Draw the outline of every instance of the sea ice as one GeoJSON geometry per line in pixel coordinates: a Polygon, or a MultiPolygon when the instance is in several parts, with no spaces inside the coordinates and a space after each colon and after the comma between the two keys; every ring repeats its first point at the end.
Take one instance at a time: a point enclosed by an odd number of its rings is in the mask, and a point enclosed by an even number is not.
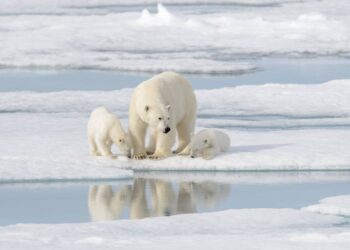
{"type": "Polygon", "coordinates": [[[323,214],[327,214],[345,216],[350,217],[350,195],[339,195],[341,196],[330,197],[320,200],[320,204],[313,205],[303,208],[303,210],[307,211],[320,213],[323,214]]]}
{"type": "Polygon", "coordinates": [[[4,181],[8,180],[112,178],[131,176],[131,172],[121,172],[120,168],[146,170],[348,170],[350,166],[350,131],[348,130],[350,113],[350,80],[337,80],[322,84],[310,85],[286,84],[269,84],[258,86],[245,86],[208,90],[195,90],[198,101],[198,116],[197,129],[204,127],[219,127],[228,133],[232,142],[229,152],[222,154],[210,161],[185,157],[172,157],[158,161],[147,160],[141,161],[131,160],[121,157],[117,160],[92,157],[88,155],[86,125],[90,111],[97,106],[104,105],[121,117],[122,123],[127,127],[127,113],[131,89],[125,89],[113,91],[70,91],[39,93],[35,92],[0,92],[0,129],[1,133],[0,150],[0,178],[4,181]]]}
{"type": "Polygon", "coordinates": [[[11,226],[0,227],[0,246],[5,249],[82,249],[180,249],[222,249],[226,248],[255,249],[257,245],[263,249],[348,249],[349,237],[350,233],[349,228],[334,227],[346,221],[342,218],[334,216],[317,214],[293,209],[239,209],[212,213],[181,215],[138,220],[122,220],[113,222],[51,225],[20,224],[11,226]],[[333,239],[331,240],[316,240],[321,239],[333,239]]]}
{"type": "MultiPolygon", "coordinates": [[[[0,54],[0,65],[4,68],[62,68],[66,69],[77,68],[88,68],[108,70],[157,72],[167,70],[175,70],[182,73],[229,74],[242,73],[256,70],[256,66],[249,63],[249,59],[264,56],[303,57],[312,55],[317,56],[348,56],[350,52],[350,19],[347,14],[350,9],[350,2],[345,0],[323,1],[228,1],[191,1],[190,3],[210,4],[223,3],[230,3],[216,13],[200,12],[188,12],[158,4],[156,11],[145,9],[141,11],[145,3],[155,3],[156,1],[68,1],[11,1],[7,0],[0,3],[0,43],[2,47],[0,54]],[[138,8],[122,10],[112,9],[125,4],[142,4],[138,8]],[[105,8],[105,13],[95,12],[105,8]]],[[[164,1],[168,3],[180,3],[186,5],[188,1],[164,1]]]]}

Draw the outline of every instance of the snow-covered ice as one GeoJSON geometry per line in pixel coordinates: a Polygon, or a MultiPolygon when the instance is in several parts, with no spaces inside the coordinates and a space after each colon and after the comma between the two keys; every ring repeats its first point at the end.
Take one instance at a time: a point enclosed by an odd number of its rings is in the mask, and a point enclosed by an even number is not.
{"type": "MultiPolygon", "coordinates": [[[[307,124],[322,125],[324,120],[326,126],[332,117],[343,123],[350,117],[350,79],[343,80],[336,80],[320,84],[284,84],[272,83],[261,85],[247,85],[235,87],[205,90],[196,90],[195,93],[197,97],[199,118],[205,122],[205,118],[209,117],[221,119],[219,121],[212,119],[217,125],[226,116],[228,121],[232,121],[236,117],[240,116],[247,118],[257,116],[266,125],[266,117],[270,120],[269,122],[276,124],[276,118],[302,118],[297,120],[298,125],[307,124]],[[306,118],[313,118],[312,120],[306,118]]],[[[118,116],[126,119],[130,97],[133,89],[123,89],[114,91],[67,91],[40,93],[41,92],[2,92],[0,102],[0,113],[7,113],[18,112],[31,113],[88,113],[97,106],[104,105],[117,112],[118,116]]],[[[246,122],[239,119],[237,122],[246,122]]],[[[294,123],[297,121],[289,120],[290,122],[294,123]]],[[[254,123],[258,121],[250,121],[254,123]]]]}
{"type": "Polygon", "coordinates": [[[260,1],[164,1],[165,3],[182,4],[194,3],[209,4],[208,11],[215,3],[227,3],[215,13],[196,12],[196,8],[181,8],[159,4],[156,10],[143,9],[146,2],[156,5],[156,1],[128,1],[129,6],[140,4],[139,8],[121,9],[124,1],[33,1],[7,0],[0,3],[0,42],[2,49],[0,53],[0,66],[7,68],[89,68],[109,70],[154,72],[166,70],[175,70],[179,72],[215,74],[232,74],[253,71],[257,69],[250,59],[259,56],[294,56],[298,57],[321,56],[349,56],[350,48],[350,19],[348,13],[350,9],[350,2],[345,0],[323,1],[286,1],[282,0],[260,1]],[[186,9],[195,10],[187,13],[186,9]]]}
{"type": "Polygon", "coordinates": [[[293,209],[239,209],[212,213],[184,215],[130,221],[126,220],[100,223],[67,224],[51,225],[20,224],[11,226],[0,227],[0,246],[5,249],[82,249],[181,249],[221,249],[225,248],[254,249],[259,245],[259,249],[348,249],[350,231],[349,227],[335,227],[346,222],[344,218],[328,215],[324,215],[293,209]]]}
{"type": "Polygon", "coordinates": [[[320,213],[323,214],[327,214],[345,216],[350,217],[350,195],[341,195],[339,196],[331,197],[320,200],[320,204],[313,205],[303,208],[303,210],[307,211],[320,213]]]}
{"type": "Polygon", "coordinates": [[[210,161],[185,157],[173,157],[158,161],[147,160],[141,161],[131,160],[121,157],[117,160],[97,158],[88,155],[86,132],[86,124],[90,111],[97,106],[104,105],[121,117],[123,125],[127,126],[127,112],[131,89],[125,89],[113,91],[71,91],[40,93],[36,92],[0,92],[0,129],[1,133],[0,150],[0,178],[4,180],[80,178],[118,178],[119,174],[130,176],[130,172],[121,172],[120,168],[144,170],[350,170],[350,132],[349,128],[350,106],[350,80],[338,80],[317,85],[283,84],[271,84],[209,90],[196,90],[199,106],[197,127],[221,127],[230,135],[232,143],[230,151],[210,161]]]}

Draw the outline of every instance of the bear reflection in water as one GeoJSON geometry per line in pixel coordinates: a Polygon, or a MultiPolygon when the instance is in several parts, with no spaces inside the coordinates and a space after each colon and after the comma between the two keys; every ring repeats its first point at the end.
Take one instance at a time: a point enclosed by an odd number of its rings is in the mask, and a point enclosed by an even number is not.
{"type": "Polygon", "coordinates": [[[208,181],[193,183],[195,182],[181,182],[176,185],[164,180],[150,180],[139,178],[134,180],[133,184],[126,185],[114,190],[111,185],[94,185],[90,187],[88,201],[89,210],[92,221],[99,221],[114,220],[122,218],[124,210],[128,210],[129,219],[139,219],[148,217],[165,216],[188,213],[196,213],[200,209],[213,208],[228,197],[230,185],[224,184],[220,184],[208,181]]]}

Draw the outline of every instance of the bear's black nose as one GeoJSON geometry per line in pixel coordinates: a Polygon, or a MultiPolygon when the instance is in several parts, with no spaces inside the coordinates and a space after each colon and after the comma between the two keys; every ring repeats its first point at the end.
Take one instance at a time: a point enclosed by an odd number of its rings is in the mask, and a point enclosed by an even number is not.
{"type": "Polygon", "coordinates": [[[171,129],[168,127],[166,127],[164,131],[164,133],[166,133],[170,132],[171,129]]]}

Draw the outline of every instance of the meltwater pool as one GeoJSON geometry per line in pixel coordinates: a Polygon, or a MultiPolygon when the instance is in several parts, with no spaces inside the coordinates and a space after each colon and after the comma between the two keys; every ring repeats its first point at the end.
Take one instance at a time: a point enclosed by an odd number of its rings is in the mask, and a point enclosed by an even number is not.
{"type": "Polygon", "coordinates": [[[66,223],[117,220],[122,219],[140,219],[148,217],[165,216],[170,216],[187,213],[198,213],[247,208],[300,208],[317,203],[321,199],[331,196],[350,194],[350,171],[340,172],[228,172],[224,173],[198,172],[135,172],[135,178],[129,181],[65,182],[31,183],[7,183],[0,184],[0,226],[21,223],[66,223]]]}

